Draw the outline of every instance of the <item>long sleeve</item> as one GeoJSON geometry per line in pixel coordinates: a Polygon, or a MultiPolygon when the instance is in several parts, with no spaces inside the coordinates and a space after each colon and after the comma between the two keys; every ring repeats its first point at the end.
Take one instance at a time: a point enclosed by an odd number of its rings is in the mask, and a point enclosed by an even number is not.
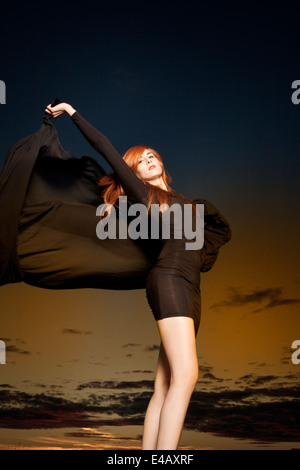
{"type": "Polygon", "coordinates": [[[83,135],[96,151],[98,151],[106,160],[118,176],[120,180],[126,195],[136,201],[146,205],[148,201],[148,191],[146,186],[141,179],[139,179],[114,147],[107,137],[94,127],[82,116],[76,111],[71,117],[71,118],[83,135]]]}

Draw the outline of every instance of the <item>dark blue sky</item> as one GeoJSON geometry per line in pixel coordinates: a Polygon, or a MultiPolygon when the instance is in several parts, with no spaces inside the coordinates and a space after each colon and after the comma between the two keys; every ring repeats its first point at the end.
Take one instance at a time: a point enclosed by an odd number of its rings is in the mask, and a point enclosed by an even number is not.
{"type": "MultiPolygon", "coordinates": [[[[20,138],[32,133],[40,127],[44,107],[55,97],[69,102],[97,127],[107,134],[120,152],[138,143],[145,143],[160,152],[173,179],[173,187],[189,197],[208,197],[227,210],[235,204],[256,203],[263,197],[270,203],[294,200],[297,194],[299,179],[299,135],[300,109],[291,102],[291,83],[300,77],[298,58],[299,29],[296,12],[292,8],[257,6],[224,2],[222,6],[207,2],[146,2],[109,0],[105,1],[88,1],[72,5],[54,1],[33,7],[27,4],[0,7],[4,13],[1,26],[1,76],[7,86],[7,104],[0,107],[1,140],[0,145],[2,162],[10,145],[20,138]]],[[[76,156],[86,154],[97,157],[67,116],[55,120],[62,144],[76,156]]]]}

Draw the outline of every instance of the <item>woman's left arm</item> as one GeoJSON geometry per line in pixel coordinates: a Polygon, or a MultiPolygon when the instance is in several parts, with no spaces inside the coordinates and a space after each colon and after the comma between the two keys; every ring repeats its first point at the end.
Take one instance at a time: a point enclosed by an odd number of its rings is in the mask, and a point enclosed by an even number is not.
{"type": "Polygon", "coordinates": [[[117,174],[120,180],[126,195],[143,204],[147,205],[149,193],[147,188],[141,179],[135,174],[105,135],[93,126],[70,105],[66,103],[60,103],[60,104],[52,108],[51,105],[47,105],[46,112],[53,117],[57,117],[65,112],[69,114],[72,120],[86,139],[94,149],[100,153],[106,160],[117,174]]]}

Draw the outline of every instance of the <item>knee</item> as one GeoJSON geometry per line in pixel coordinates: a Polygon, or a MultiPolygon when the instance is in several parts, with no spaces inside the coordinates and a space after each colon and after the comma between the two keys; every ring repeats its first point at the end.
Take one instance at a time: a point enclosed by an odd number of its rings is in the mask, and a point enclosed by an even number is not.
{"type": "Polygon", "coordinates": [[[195,365],[189,368],[187,375],[187,380],[188,384],[192,390],[194,389],[198,381],[199,375],[199,369],[198,364],[195,364],[195,365]]]}
{"type": "Polygon", "coordinates": [[[199,369],[197,364],[190,364],[185,367],[184,367],[178,372],[174,374],[174,383],[175,383],[186,390],[192,392],[196,386],[196,385],[198,381],[199,373],[199,369]]]}

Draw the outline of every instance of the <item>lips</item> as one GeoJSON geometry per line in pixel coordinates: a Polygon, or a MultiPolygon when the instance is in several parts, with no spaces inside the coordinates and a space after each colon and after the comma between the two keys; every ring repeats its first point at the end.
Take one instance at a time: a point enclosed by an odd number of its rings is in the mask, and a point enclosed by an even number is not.
{"type": "Polygon", "coordinates": [[[156,168],[156,166],[155,165],[151,165],[148,169],[150,170],[154,168],[156,168]]]}

